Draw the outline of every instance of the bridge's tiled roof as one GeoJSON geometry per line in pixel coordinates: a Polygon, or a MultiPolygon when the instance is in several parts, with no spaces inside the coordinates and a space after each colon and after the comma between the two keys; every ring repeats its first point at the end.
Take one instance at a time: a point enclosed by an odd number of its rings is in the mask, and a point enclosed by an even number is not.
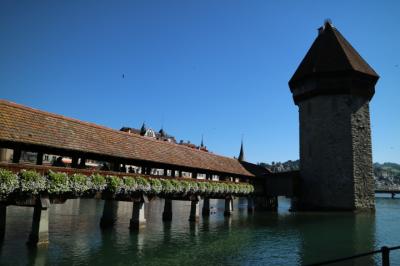
{"type": "Polygon", "coordinates": [[[238,160],[213,154],[208,152],[202,151],[176,144],[157,140],[125,132],[115,130],[105,127],[30,108],[3,100],[0,100],[0,142],[9,142],[38,145],[44,147],[50,147],[70,151],[105,155],[118,158],[129,159],[158,163],[168,165],[175,165],[200,170],[205,170],[229,174],[247,176],[253,176],[250,172],[245,169],[238,160]]]}

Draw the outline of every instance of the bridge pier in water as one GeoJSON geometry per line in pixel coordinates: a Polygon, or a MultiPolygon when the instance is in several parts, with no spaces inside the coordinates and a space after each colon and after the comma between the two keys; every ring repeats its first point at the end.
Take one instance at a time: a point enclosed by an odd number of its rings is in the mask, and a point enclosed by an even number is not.
{"type": "Polygon", "coordinates": [[[231,216],[231,215],[233,211],[233,199],[230,197],[225,199],[225,205],[224,216],[231,216]]]}
{"type": "Polygon", "coordinates": [[[210,198],[204,198],[203,203],[202,212],[202,216],[205,217],[209,217],[210,215],[210,198]]]}
{"type": "Polygon", "coordinates": [[[189,220],[191,222],[195,222],[199,221],[199,200],[196,199],[191,201],[191,206],[189,220]]]}
{"type": "Polygon", "coordinates": [[[166,198],[164,202],[164,210],[162,216],[162,220],[165,221],[172,221],[172,200],[166,198]]]}
{"type": "Polygon", "coordinates": [[[31,231],[27,244],[31,246],[44,246],[48,245],[49,241],[49,214],[50,202],[48,198],[41,198],[37,199],[34,208],[31,231]]]}
{"type": "Polygon", "coordinates": [[[276,196],[261,196],[263,197],[258,196],[253,199],[254,207],[255,210],[268,211],[277,211],[278,207],[278,200],[276,196]]]}
{"type": "Polygon", "coordinates": [[[100,227],[103,229],[109,228],[113,226],[117,220],[118,205],[118,201],[112,200],[108,200],[108,199],[104,201],[103,213],[100,223],[100,227]]]}
{"type": "Polygon", "coordinates": [[[137,202],[133,202],[132,217],[130,220],[130,229],[133,230],[137,230],[140,228],[145,226],[146,222],[144,210],[145,208],[144,201],[139,201],[137,202]]]}

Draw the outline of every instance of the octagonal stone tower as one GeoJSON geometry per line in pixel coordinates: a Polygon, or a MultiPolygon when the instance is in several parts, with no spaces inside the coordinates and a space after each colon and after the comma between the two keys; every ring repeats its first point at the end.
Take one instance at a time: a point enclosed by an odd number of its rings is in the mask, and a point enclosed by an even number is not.
{"type": "Polygon", "coordinates": [[[375,93],[375,85],[380,76],[367,64],[350,44],[330,22],[325,22],[324,26],[320,28],[316,39],[289,82],[289,86],[295,103],[299,108],[300,136],[300,172],[301,178],[299,196],[292,202],[294,210],[374,210],[375,205],[371,142],[369,103],[375,93]]]}

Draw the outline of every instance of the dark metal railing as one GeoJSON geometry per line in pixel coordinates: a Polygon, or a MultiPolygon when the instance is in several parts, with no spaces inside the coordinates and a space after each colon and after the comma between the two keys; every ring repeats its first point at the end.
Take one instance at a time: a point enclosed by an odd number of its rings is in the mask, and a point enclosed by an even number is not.
{"type": "Polygon", "coordinates": [[[327,265],[340,262],[352,260],[359,258],[381,253],[382,261],[382,266],[389,266],[390,264],[390,251],[400,249],[400,246],[391,247],[383,246],[381,249],[368,252],[364,253],[357,254],[352,256],[335,259],[311,264],[308,264],[308,266],[327,265]]]}

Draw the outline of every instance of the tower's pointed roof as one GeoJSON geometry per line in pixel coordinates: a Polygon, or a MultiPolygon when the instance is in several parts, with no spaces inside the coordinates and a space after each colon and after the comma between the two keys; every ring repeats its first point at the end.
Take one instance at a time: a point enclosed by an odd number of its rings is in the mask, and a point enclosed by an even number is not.
{"type": "Polygon", "coordinates": [[[332,24],[329,21],[325,22],[323,27],[319,28],[319,34],[289,82],[289,86],[293,91],[294,83],[304,78],[321,74],[328,74],[342,72],[356,72],[370,76],[377,80],[379,76],[359,54],[352,46],[332,24]]]}
{"type": "Polygon", "coordinates": [[[244,161],[245,160],[244,156],[243,141],[242,139],[241,144],[241,146],[239,155],[238,160],[240,161],[244,161]]]}

